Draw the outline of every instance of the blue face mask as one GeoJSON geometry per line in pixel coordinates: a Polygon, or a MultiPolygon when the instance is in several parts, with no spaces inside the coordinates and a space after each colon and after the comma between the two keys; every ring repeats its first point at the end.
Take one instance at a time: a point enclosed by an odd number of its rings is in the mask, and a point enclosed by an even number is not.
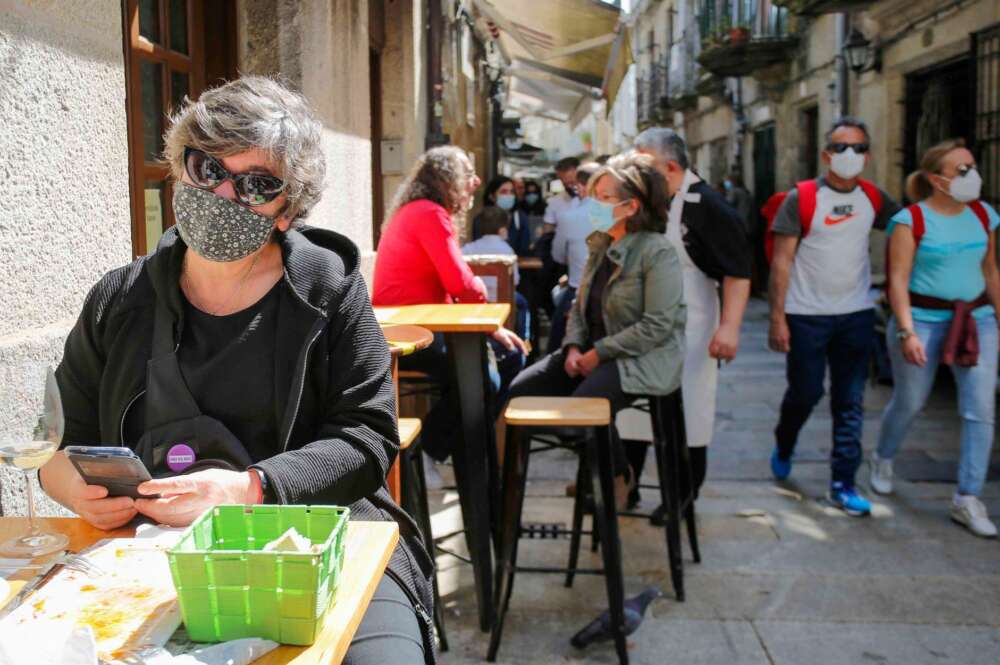
{"type": "Polygon", "coordinates": [[[525,194],[525,200],[528,205],[531,206],[535,205],[539,199],[539,195],[533,192],[525,194]]]}
{"type": "Polygon", "coordinates": [[[587,207],[591,224],[595,231],[607,233],[616,223],[614,216],[614,210],[619,203],[608,203],[599,201],[593,198],[587,198],[584,203],[587,207]]]}
{"type": "Polygon", "coordinates": [[[497,195],[496,200],[497,206],[504,210],[512,210],[516,202],[516,198],[514,194],[504,194],[502,195],[497,195]]]}

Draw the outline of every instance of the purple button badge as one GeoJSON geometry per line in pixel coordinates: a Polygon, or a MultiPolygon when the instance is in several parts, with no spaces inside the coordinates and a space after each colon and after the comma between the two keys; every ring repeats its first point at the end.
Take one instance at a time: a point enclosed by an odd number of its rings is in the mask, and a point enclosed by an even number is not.
{"type": "Polygon", "coordinates": [[[191,447],[185,444],[176,444],[168,450],[166,459],[168,467],[173,471],[179,473],[190,466],[195,463],[195,452],[191,447]]]}

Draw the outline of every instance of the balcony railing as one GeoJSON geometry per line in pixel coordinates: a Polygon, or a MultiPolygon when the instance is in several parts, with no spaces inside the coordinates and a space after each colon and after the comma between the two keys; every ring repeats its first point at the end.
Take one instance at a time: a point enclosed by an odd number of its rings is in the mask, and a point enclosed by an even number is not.
{"type": "Polygon", "coordinates": [[[789,9],[777,6],[772,0],[704,0],[701,7],[700,21],[701,35],[701,53],[697,60],[705,69],[720,77],[731,76],[744,76],[778,63],[790,61],[799,38],[790,30],[789,9]]]}
{"type": "Polygon", "coordinates": [[[647,66],[646,70],[639,77],[637,81],[637,96],[638,118],[640,123],[650,124],[661,121],[668,106],[669,82],[669,54],[647,66]]]}
{"type": "Polygon", "coordinates": [[[875,4],[875,0],[773,0],[775,5],[786,8],[796,14],[808,16],[818,16],[823,14],[858,11],[866,9],[875,4]]]}

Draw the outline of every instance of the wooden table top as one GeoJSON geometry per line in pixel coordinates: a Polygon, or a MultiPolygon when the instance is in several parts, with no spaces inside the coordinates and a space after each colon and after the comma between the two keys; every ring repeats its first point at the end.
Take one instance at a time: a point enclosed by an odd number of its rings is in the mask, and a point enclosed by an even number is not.
{"type": "MultiPolygon", "coordinates": [[[[322,631],[314,644],[308,647],[282,646],[255,661],[255,665],[335,665],[341,663],[395,547],[399,536],[398,524],[391,522],[352,522],[348,522],[346,556],[335,603],[326,614],[322,631]]],[[[123,528],[112,531],[100,531],[78,518],[42,518],[43,529],[66,534],[70,539],[69,550],[79,551],[104,538],[128,538],[134,536],[134,528],[123,528]]],[[[0,521],[0,541],[26,531],[25,518],[2,517],[0,521]]],[[[8,597],[14,595],[36,571],[29,571],[26,575],[18,575],[9,580],[11,589],[8,597]]],[[[8,602],[5,597],[0,603],[0,607],[8,602]]]]}
{"type": "Polygon", "coordinates": [[[397,325],[413,325],[422,327],[432,332],[491,333],[503,327],[510,313],[510,305],[506,303],[487,303],[483,304],[458,304],[414,305],[394,307],[374,307],[376,318],[382,326],[397,325]]]}
{"type": "Polygon", "coordinates": [[[433,341],[433,333],[422,327],[410,325],[387,325],[382,327],[383,334],[390,348],[390,352],[394,357],[410,355],[429,346],[433,341]]]}

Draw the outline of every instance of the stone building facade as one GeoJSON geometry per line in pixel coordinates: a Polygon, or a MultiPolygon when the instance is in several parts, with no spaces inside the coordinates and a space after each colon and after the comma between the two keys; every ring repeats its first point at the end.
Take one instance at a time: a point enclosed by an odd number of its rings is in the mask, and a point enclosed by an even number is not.
{"type": "Polygon", "coordinates": [[[974,145],[986,180],[984,195],[995,202],[1000,198],[1000,4],[992,0],[970,0],[944,3],[926,0],[640,0],[626,19],[632,31],[636,57],[636,129],[654,125],[672,126],[687,138],[697,170],[715,184],[731,172],[740,173],[760,204],[772,193],[818,173],[824,133],[835,118],[846,113],[862,117],[871,127],[873,159],[866,175],[902,199],[905,174],[915,167],[921,150],[937,140],[960,135],[974,145]],[[843,47],[854,30],[868,43],[868,57],[859,74],[849,68],[843,47]]]}
{"type": "MultiPolygon", "coordinates": [[[[444,79],[440,88],[442,131],[474,155],[482,177],[487,175],[489,112],[478,76],[482,45],[476,33],[465,35],[465,50],[455,48],[454,40],[463,39],[457,3],[452,0],[187,0],[183,4],[161,0],[0,0],[0,170],[7,194],[0,211],[0,262],[6,275],[0,284],[0,441],[36,421],[41,402],[45,366],[58,363],[66,333],[73,324],[89,288],[101,275],[143,253],[172,221],[162,168],[150,159],[171,102],[244,72],[279,76],[310,98],[322,121],[328,176],[323,198],[308,218],[311,224],[335,229],[351,238],[361,249],[366,276],[371,271],[381,219],[404,174],[428,142],[429,88],[432,48],[470,58],[472,91],[447,68],[462,67],[445,56],[444,79]],[[439,30],[440,42],[427,41],[432,23],[439,30]]],[[[0,468],[1,506],[9,515],[23,506],[22,484],[0,468]]]]}

